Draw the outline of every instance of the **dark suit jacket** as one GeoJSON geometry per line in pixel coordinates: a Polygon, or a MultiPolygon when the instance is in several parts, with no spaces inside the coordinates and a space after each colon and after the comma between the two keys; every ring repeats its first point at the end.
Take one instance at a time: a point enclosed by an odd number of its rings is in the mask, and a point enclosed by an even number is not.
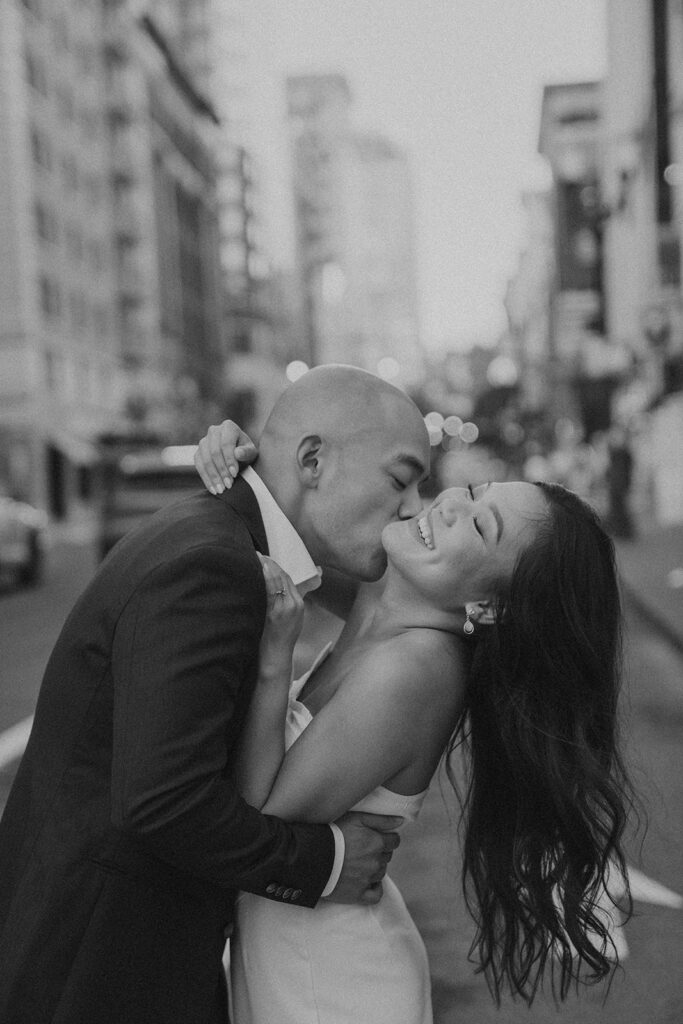
{"type": "Polygon", "coordinates": [[[256,675],[258,646],[265,615],[265,585],[255,549],[268,550],[256,498],[241,479],[221,499],[198,493],[161,511],[116,546],[74,607],[51,654],[40,692],[32,733],[0,826],[0,1022],[7,1024],[204,1024],[225,1019],[221,955],[237,888],[310,907],[316,903],[331,871],[335,844],[327,826],[288,825],[248,807],[236,793],[230,767],[256,675]]]}

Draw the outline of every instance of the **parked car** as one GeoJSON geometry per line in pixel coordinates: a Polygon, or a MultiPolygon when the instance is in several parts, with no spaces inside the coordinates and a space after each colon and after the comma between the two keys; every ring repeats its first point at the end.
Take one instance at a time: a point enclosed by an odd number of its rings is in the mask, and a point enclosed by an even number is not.
{"type": "Polygon", "coordinates": [[[40,582],[44,564],[44,532],[48,522],[46,513],[30,505],[7,496],[0,495],[0,578],[9,577],[13,583],[30,587],[40,582]]]}
{"type": "Polygon", "coordinates": [[[118,445],[109,442],[100,469],[101,476],[99,509],[100,513],[98,545],[99,554],[102,559],[122,536],[164,505],[203,488],[193,462],[193,454],[196,446],[149,446],[133,447],[129,442],[118,445]]]}

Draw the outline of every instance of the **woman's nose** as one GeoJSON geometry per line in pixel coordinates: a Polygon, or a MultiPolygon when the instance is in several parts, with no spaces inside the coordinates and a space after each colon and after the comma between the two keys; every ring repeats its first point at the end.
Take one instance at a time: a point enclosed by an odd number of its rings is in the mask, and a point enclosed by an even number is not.
{"type": "Polygon", "coordinates": [[[462,498],[450,496],[439,503],[438,510],[447,525],[452,525],[467,508],[467,498],[462,498]]]}

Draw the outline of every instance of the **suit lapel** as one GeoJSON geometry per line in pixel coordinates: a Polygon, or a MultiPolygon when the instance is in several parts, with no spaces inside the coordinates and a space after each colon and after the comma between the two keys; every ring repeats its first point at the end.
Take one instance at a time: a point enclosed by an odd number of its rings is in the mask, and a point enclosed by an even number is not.
{"type": "Polygon", "coordinates": [[[242,478],[238,477],[231,488],[223,492],[220,497],[235,510],[247,527],[257,550],[268,556],[269,552],[265,529],[258,502],[251,488],[242,478]]]}

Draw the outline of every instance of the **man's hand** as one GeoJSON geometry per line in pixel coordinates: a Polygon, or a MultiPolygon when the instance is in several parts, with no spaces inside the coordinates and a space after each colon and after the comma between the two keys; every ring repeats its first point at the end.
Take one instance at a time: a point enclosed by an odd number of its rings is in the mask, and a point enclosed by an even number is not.
{"type": "Polygon", "coordinates": [[[382,895],[382,880],[394,851],[399,846],[400,838],[395,830],[402,824],[403,818],[357,812],[349,812],[335,823],[343,833],[345,844],[345,856],[341,874],[335,889],[326,898],[332,902],[374,904],[378,903],[382,895]]]}
{"type": "Polygon", "coordinates": [[[200,440],[194,456],[195,466],[206,488],[213,494],[218,494],[231,487],[234,479],[238,475],[240,464],[252,463],[258,455],[258,450],[247,434],[243,431],[232,420],[225,420],[220,425],[210,426],[205,436],[200,440]]]}

